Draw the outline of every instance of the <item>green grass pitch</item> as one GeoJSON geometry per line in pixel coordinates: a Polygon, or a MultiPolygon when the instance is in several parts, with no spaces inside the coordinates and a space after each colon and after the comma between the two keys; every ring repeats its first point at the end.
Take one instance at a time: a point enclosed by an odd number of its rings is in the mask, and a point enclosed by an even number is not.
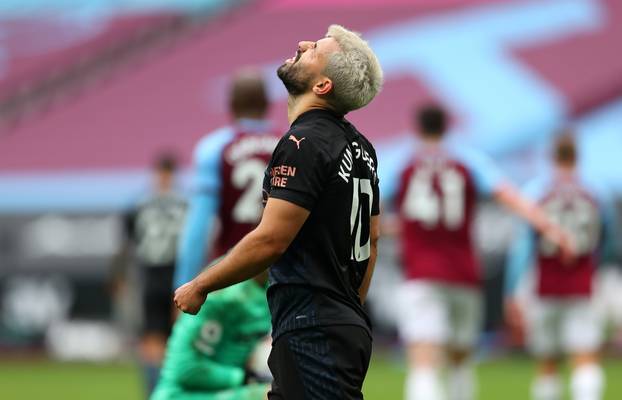
{"type": "MultiPolygon", "coordinates": [[[[0,399],[5,400],[32,400],[37,399],[58,400],[143,400],[139,369],[132,364],[124,363],[102,364],[74,363],[61,363],[49,361],[0,361],[0,399]]],[[[505,358],[478,363],[478,372],[480,383],[480,400],[529,400],[529,387],[533,366],[527,358],[505,358]]],[[[401,400],[403,381],[405,370],[401,359],[393,359],[385,353],[377,352],[373,360],[364,388],[366,400],[401,400]]],[[[606,361],[606,371],[608,380],[605,400],[615,400],[622,399],[622,359],[606,361]]]]}
{"type": "MultiPolygon", "coordinates": [[[[530,385],[534,370],[534,364],[530,359],[521,357],[514,357],[483,361],[477,364],[477,373],[479,381],[479,400],[530,400],[530,385]]],[[[405,367],[402,360],[391,360],[386,354],[380,353],[373,359],[364,387],[365,399],[370,400],[403,400],[403,388],[405,373],[405,367]]],[[[604,400],[617,400],[622,399],[622,359],[612,359],[605,362],[605,370],[607,378],[607,386],[604,400]]],[[[569,399],[568,395],[563,399],[569,399]]]]}

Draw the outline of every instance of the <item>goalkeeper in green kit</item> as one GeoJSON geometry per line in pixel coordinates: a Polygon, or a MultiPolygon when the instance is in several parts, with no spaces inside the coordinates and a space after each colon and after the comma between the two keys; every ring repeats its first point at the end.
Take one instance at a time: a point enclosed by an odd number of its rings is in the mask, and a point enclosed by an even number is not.
{"type": "Polygon", "coordinates": [[[167,350],[159,382],[150,400],[256,400],[265,399],[272,379],[267,364],[267,360],[271,345],[268,335],[271,327],[270,315],[266,298],[267,272],[259,276],[214,293],[205,302],[197,315],[181,314],[175,324],[167,345],[167,350]]]}

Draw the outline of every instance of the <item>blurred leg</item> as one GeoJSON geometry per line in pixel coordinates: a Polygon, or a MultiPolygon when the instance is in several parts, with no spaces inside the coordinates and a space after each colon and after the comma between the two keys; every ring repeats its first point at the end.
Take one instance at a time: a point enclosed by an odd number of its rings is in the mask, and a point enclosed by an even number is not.
{"type": "Polygon", "coordinates": [[[564,350],[571,355],[573,368],[570,386],[573,400],[601,400],[605,380],[602,369],[599,364],[598,352],[602,342],[602,320],[600,312],[589,299],[572,301],[567,304],[563,321],[562,332],[564,350]]]}
{"type": "Polygon", "coordinates": [[[531,352],[538,361],[536,376],[532,384],[531,391],[533,400],[557,400],[562,398],[563,392],[562,381],[558,374],[558,355],[562,351],[560,343],[560,329],[563,305],[556,301],[539,298],[532,300],[530,307],[525,309],[527,328],[528,345],[531,352]]]}
{"type": "Polygon", "coordinates": [[[174,268],[170,266],[153,268],[144,268],[145,290],[143,294],[144,329],[140,345],[140,355],[145,381],[147,396],[152,392],[159,379],[159,372],[166,349],[166,343],[173,323],[171,314],[172,304],[171,288],[174,268]]]}
{"type": "Polygon", "coordinates": [[[441,379],[441,371],[446,343],[449,336],[449,326],[447,300],[443,291],[437,284],[421,281],[411,281],[404,284],[398,292],[400,314],[399,327],[400,336],[407,346],[408,356],[408,373],[405,385],[405,400],[437,400],[444,399],[443,389],[441,379]]]}
{"type": "Polygon", "coordinates": [[[471,358],[472,350],[476,345],[481,330],[482,308],[482,298],[479,290],[471,288],[449,286],[445,289],[450,300],[450,338],[448,380],[448,400],[471,400],[476,399],[477,383],[471,358]]]}
{"type": "Polygon", "coordinates": [[[409,366],[409,371],[406,384],[406,400],[439,400],[444,399],[443,390],[440,374],[444,349],[440,345],[429,343],[421,343],[417,344],[411,344],[408,349],[409,366]]]}
{"type": "Polygon", "coordinates": [[[538,361],[538,369],[536,377],[532,385],[532,398],[535,400],[558,400],[562,398],[563,386],[560,378],[558,375],[557,361],[553,358],[545,358],[538,361]]]}
{"type": "Polygon", "coordinates": [[[573,369],[571,377],[571,391],[573,400],[601,400],[605,381],[604,374],[599,364],[597,355],[592,353],[585,353],[583,354],[577,354],[572,357],[573,363],[573,369]]]}
{"type": "Polygon", "coordinates": [[[454,349],[449,352],[448,388],[448,400],[472,400],[476,398],[477,384],[473,366],[470,360],[471,351],[465,350],[458,350],[454,349]]]}
{"type": "Polygon", "coordinates": [[[140,345],[140,354],[142,366],[144,372],[147,397],[153,391],[158,381],[160,368],[166,349],[166,335],[155,333],[148,333],[143,336],[140,345]]]}

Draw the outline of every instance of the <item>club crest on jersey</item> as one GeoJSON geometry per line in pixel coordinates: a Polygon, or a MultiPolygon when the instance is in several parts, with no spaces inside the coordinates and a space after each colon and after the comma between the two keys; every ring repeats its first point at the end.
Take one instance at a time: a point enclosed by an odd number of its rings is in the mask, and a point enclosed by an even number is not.
{"type": "Polygon", "coordinates": [[[298,139],[293,135],[291,133],[288,139],[296,143],[297,148],[299,151],[300,147],[300,143],[304,140],[306,139],[306,137],[300,138],[302,139],[298,139]]]}

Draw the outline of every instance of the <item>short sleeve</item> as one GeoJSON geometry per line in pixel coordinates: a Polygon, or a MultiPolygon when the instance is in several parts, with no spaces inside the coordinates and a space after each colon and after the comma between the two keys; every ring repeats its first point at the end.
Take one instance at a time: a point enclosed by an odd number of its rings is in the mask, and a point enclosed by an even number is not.
{"type": "Polygon", "coordinates": [[[600,213],[602,224],[600,249],[599,254],[601,263],[617,263],[620,256],[619,251],[616,245],[616,240],[619,236],[619,229],[617,223],[619,219],[618,213],[611,192],[606,188],[602,187],[602,185],[591,182],[585,184],[597,203],[600,213]]]}
{"type": "Polygon", "coordinates": [[[527,199],[531,201],[536,203],[540,202],[545,195],[547,190],[551,188],[552,182],[551,178],[548,174],[537,178],[535,178],[528,182],[523,186],[521,190],[521,194],[527,199]]]}
{"type": "Polygon", "coordinates": [[[224,148],[233,138],[233,131],[229,128],[224,128],[210,134],[201,140],[197,145],[194,152],[194,164],[195,166],[192,187],[193,191],[199,193],[215,193],[220,190],[221,182],[221,155],[224,148]]]}
{"type": "Polygon", "coordinates": [[[378,172],[378,163],[376,155],[375,150],[373,150],[373,159],[376,170],[374,176],[372,184],[373,199],[372,204],[371,215],[376,216],[380,214],[380,191],[379,186],[380,182],[378,172]]]}
{"type": "Polygon", "coordinates": [[[462,148],[458,150],[454,148],[454,151],[461,162],[463,162],[473,176],[477,190],[480,195],[489,196],[493,194],[499,187],[503,183],[505,179],[501,171],[489,156],[482,152],[479,152],[472,149],[462,148]]]}
{"type": "Polygon", "coordinates": [[[292,134],[288,134],[282,138],[274,152],[267,174],[269,181],[269,197],[286,200],[311,211],[327,182],[331,172],[331,162],[329,154],[320,138],[311,134],[306,134],[303,130],[292,134]]]}

